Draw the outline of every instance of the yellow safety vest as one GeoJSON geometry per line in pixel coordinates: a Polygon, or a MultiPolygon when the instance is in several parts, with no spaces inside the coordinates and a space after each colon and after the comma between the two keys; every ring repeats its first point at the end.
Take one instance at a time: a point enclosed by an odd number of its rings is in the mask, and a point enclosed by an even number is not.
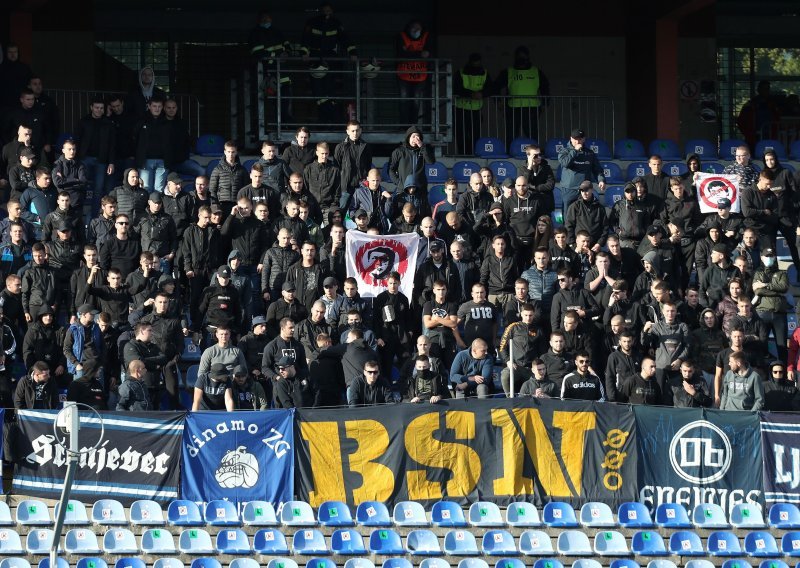
{"type": "Polygon", "coordinates": [[[508,68],[508,91],[510,98],[508,103],[508,107],[517,108],[537,107],[541,106],[541,99],[537,96],[539,93],[540,80],[538,68],[532,67],[529,69],[522,69],[508,68]]]}
{"type": "MultiPolygon", "coordinates": [[[[488,77],[485,70],[482,75],[475,75],[465,74],[462,69],[460,73],[463,86],[467,91],[478,92],[482,90],[488,77]]],[[[473,111],[483,109],[483,99],[474,99],[461,96],[457,96],[455,104],[456,108],[460,109],[473,111]]]]}

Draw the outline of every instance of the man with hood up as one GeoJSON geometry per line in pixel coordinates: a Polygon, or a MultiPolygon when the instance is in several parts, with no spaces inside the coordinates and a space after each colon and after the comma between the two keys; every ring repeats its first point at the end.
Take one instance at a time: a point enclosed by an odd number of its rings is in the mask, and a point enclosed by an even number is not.
{"type": "Polygon", "coordinates": [[[153,97],[165,98],[166,96],[163,90],[156,86],[155,82],[154,69],[150,66],[145,66],[139,71],[138,78],[138,88],[133,89],[127,96],[125,102],[125,108],[127,112],[138,118],[143,118],[148,110],[148,104],[153,97]]]}
{"type": "Polygon", "coordinates": [[[114,189],[109,195],[116,200],[116,213],[129,216],[132,226],[136,226],[144,215],[147,209],[149,196],[148,192],[141,187],[140,179],[138,170],[133,168],[129,168],[124,171],[122,185],[114,189]]]}
{"type": "Polygon", "coordinates": [[[37,321],[29,326],[23,341],[23,357],[26,367],[30,368],[35,362],[42,361],[46,363],[59,382],[65,371],[65,362],[63,354],[62,340],[63,335],[58,333],[59,329],[55,324],[54,311],[48,306],[39,311],[37,321]]]}
{"type": "Polygon", "coordinates": [[[421,130],[417,126],[413,125],[407,129],[403,142],[392,153],[389,163],[389,173],[392,181],[396,186],[405,188],[408,184],[407,178],[413,175],[413,185],[427,202],[427,179],[424,166],[435,162],[432,146],[424,144],[421,130]]]}

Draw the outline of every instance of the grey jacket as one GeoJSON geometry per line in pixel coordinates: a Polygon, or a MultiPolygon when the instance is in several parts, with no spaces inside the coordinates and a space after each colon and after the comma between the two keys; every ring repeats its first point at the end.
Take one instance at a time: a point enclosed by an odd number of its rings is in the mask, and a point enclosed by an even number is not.
{"type": "Polygon", "coordinates": [[[754,369],[748,367],[746,375],[741,375],[729,370],[723,378],[723,386],[720,404],[720,410],[762,410],[764,403],[764,388],[761,379],[754,369]]]}

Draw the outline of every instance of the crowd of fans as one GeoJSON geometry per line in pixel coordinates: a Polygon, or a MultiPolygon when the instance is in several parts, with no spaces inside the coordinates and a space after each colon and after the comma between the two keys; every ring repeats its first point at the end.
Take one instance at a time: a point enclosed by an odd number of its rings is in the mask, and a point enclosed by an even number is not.
{"type": "Polygon", "coordinates": [[[787,336],[789,277],[776,261],[776,233],[781,232],[797,265],[797,180],[767,151],[761,172],[754,169],[747,146],[741,146],[727,172],[739,177],[741,213],[733,213],[730,199],[720,199],[715,214],[700,213],[693,173],[702,171],[699,156],[688,156],[688,175],[667,177],[659,156],[650,156],[650,173],[624,186],[624,197],[607,209],[596,196],[606,188],[597,157],[585,144],[586,132],[576,128],[557,159],[563,171],[559,188],[539,146],[528,146],[520,176],[497,185],[488,167],[472,175],[466,188],[451,179],[444,184],[445,200],[430,206],[425,168],[435,157],[420,128],[411,126],[389,159],[390,180],[383,180],[357,120],[348,121],[340,143],[311,142],[312,133],[301,127],[283,152],[273,141],[263,141],[260,159],[247,171],[232,140],[209,176],[192,170],[188,130],[177,116],[177,104],[153,86],[152,70],[141,71],[139,88],[130,94],[93,99],[73,136],[56,147],[58,117],[39,80],[7,60],[26,83],[4,110],[0,188],[7,215],[0,223],[0,263],[4,366],[0,372],[0,399],[5,407],[52,408],[59,404],[58,389],[67,389],[67,398],[101,409],[140,410],[181,407],[181,389],[191,391],[191,409],[255,409],[438,401],[450,397],[510,395],[732,409],[794,409],[798,401],[794,378],[800,335],[787,336]],[[415,233],[420,238],[412,296],[400,293],[401,275],[391,272],[377,298],[365,298],[345,268],[347,230],[381,234],[415,233]],[[202,352],[196,383],[187,385],[182,359],[188,337],[202,352]],[[555,190],[564,193],[564,226],[554,226],[555,190]],[[778,350],[769,354],[770,330],[778,350]]]}

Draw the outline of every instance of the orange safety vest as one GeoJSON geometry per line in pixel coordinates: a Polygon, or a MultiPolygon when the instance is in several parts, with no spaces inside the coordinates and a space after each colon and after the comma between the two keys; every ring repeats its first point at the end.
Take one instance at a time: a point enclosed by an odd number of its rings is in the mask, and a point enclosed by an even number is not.
{"type": "MultiPolygon", "coordinates": [[[[428,77],[428,64],[426,60],[400,61],[397,66],[397,73],[400,80],[417,83],[426,81],[428,77]]],[[[426,31],[421,34],[420,38],[415,40],[410,38],[404,31],[401,34],[404,50],[408,51],[421,53],[424,49],[429,35],[430,34],[426,31]]]]}

